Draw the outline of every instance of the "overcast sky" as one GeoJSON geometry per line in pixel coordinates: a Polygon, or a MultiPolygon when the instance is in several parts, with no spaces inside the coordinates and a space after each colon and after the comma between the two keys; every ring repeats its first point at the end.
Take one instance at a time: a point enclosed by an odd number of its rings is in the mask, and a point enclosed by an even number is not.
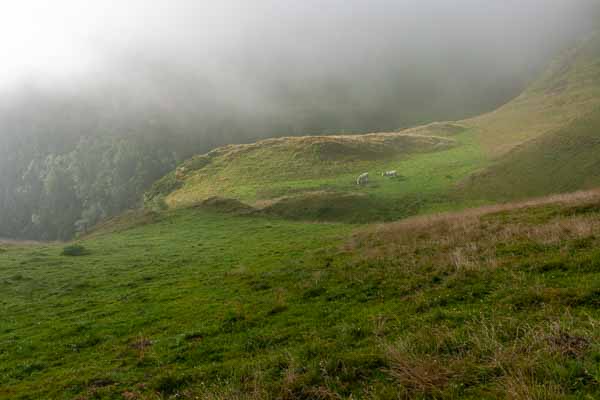
{"type": "Polygon", "coordinates": [[[0,14],[0,47],[2,54],[0,73],[0,90],[15,89],[26,83],[52,88],[66,87],[75,88],[118,82],[115,87],[143,87],[146,96],[173,97],[196,91],[211,92],[201,101],[229,106],[241,112],[253,113],[266,108],[268,116],[315,112],[306,102],[309,98],[327,115],[329,103],[335,102],[375,120],[387,101],[395,101],[400,91],[406,92],[407,100],[415,91],[415,102],[426,102],[431,108],[457,94],[475,97],[470,91],[498,90],[490,104],[513,93],[508,81],[517,86],[556,51],[590,28],[593,19],[589,10],[595,0],[194,0],[21,0],[3,2],[0,14]]]}
{"type": "MultiPolygon", "coordinates": [[[[3,2],[0,17],[0,47],[3,53],[2,82],[9,82],[24,75],[49,73],[67,75],[84,72],[102,62],[108,62],[120,52],[152,58],[162,58],[201,68],[227,68],[260,70],[286,66],[291,74],[318,75],[330,73],[331,68],[343,68],[348,63],[353,67],[368,67],[378,61],[388,61],[391,52],[431,55],[432,47],[440,52],[440,62],[452,50],[472,48],[500,61],[506,56],[525,56],[534,46],[545,45],[586,23],[583,5],[594,1],[562,0],[395,0],[210,0],[85,0],[21,0],[3,2]]],[[[416,59],[408,60],[397,57],[400,63],[420,62],[416,59]]]]}

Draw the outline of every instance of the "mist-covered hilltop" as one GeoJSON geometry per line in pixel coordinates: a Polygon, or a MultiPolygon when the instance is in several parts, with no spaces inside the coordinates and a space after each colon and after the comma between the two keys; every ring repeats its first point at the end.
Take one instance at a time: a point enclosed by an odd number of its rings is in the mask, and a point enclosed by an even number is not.
{"type": "Polygon", "coordinates": [[[8,52],[0,83],[0,237],[64,239],[83,231],[101,219],[141,203],[143,190],[187,157],[225,144],[246,142],[267,137],[342,132],[388,131],[436,120],[459,119],[488,111],[516,96],[556,52],[570,45],[596,21],[588,10],[592,2],[530,0],[517,6],[503,3],[488,4],[467,0],[455,4],[434,0],[419,3],[378,1],[276,2],[272,1],[201,3],[183,0],[176,2],[128,2],[128,6],[104,0],[84,5],[69,0],[52,5],[33,2],[7,9],[3,28],[22,40],[25,46],[6,46],[8,52]]]}
{"type": "Polygon", "coordinates": [[[359,223],[396,220],[417,214],[464,208],[471,205],[526,198],[593,188],[600,184],[598,148],[600,123],[600,34],[590,34],[553,60],[545,71],[514,99],[495,110],[477,117],[455,122],[434,123],[395,132],[348,135],[290,137],[264,140],[244,145],[227,145],[189,159],[154,184],[146,194],[146,205],[151,208],[176,208],[199,206],[228,210],[259,213],[312,221],[339,221],[359,223]],[[357,176],[368,173],[368,182],[358,186],[357,176]],[[395,171],[386,177],[384,171],[395,171]]]}

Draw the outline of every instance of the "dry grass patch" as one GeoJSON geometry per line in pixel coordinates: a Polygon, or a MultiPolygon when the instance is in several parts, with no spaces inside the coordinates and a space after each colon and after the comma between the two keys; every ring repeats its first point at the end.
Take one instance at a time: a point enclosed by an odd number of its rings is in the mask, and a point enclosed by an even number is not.
{"type": "MultiPolygon", "coordinates": [[[[447,398],[449,387],[468,387],[488,384],[495,398],[502,398],[503,394],[512,399],[542,399],[563,398],[564,391],[555,365],[563,365],[569,360],[582,360],[597,343],[598,333],[593,330],[598,321],[588,321],[583,329],[579,323],[577,328],[571,315],[566,314],[563,318],[533,325],[529,325],[512,318],[475,320],[467,324],[462,330],[434,329],[426,335],[410,335],[392,344],[384,345],[389,367],[385,372],[404,390],[405,398],[414,398],[419,395],[434,398],[447,398]]],[[[582,369],[582,377],[598,384],[592,372],[582,369]]]]}
{"type": "Polygon", "coordinates": [[[346,245],[345,250],[361,255],[364,260],[385,260],[390,259],[401,260],[404,266],[430,264],[452,266],[458,271],[476,271],[482,268],[496,268],[499,264],[498,253],[500,247],[510,242],[517,243],[529,242],[541,245],[563,245],[569,239],[589,238],[600,234],[600,196],[600,190],[594,190],[540,198],[523,202],[481,207],[457,213],[449,213],[416,217],[393,223],[381,224],[358,231],[346,245]],[[543,215],[544,220],[528,222],[526,218],[514,217],[515,213],[522,212],[529,214],[548,206],[556,207],[547,215],[543,215]],[[503,218],[503,214],[511,215],[511,219],[507,220],[503,218]]]}
{"type": "Polygon", "coordinates": [[[444,390],[456,373],[447,365],[447,361],[431,355],[416,354],[404,345],[398,345],[394,346],[389,346],[386,352],[389,364],[388,374],[410,393],[416,393],[432,395],[439,394],[444,390]]]}

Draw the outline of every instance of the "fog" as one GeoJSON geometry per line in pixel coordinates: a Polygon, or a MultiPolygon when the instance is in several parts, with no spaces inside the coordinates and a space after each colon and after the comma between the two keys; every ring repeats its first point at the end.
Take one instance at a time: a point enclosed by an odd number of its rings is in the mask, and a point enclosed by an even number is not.
{"type": "Polygon", "coordinates": [[[54,2],[28,0],[4,4],[0,24],[0,46],[3,50],[3,67],[0,73],[0,90],[16,93],[26,88],[83,94],[98,91],[110,97],[130,93],[129,101],[195,109],[214,108],[255,118],[274,119],[300,129],[387,129],[433,119],[456,118],[486,110],[514,95],[553,53],[590,28],[592,1],[556,0],[498,1],[458,0],[376,0],[238,1],[157,0],[97,1],[58,0],[54,2]]]}
{"type": "Polygon", "coordinates": [[[104,0],[22,0],[3,3],[0,18],[0,47],[3,56],[0,71],[0,236],[39,238],[69,238],[76,230],[139,203],[147,186],[187,157],[223,144],[248,141],[269,136],[390,130],[437,120],[459,119],[491,110],[517,95],[555,55],[596,27],[599,0],[396,0],[217,0],[104,0]]]}

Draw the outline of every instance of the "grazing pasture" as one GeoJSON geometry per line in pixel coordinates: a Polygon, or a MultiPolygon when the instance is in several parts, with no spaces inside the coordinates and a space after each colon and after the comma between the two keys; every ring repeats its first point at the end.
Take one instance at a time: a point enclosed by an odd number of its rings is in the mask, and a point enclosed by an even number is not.
{"type": "Polygon", "coordinates": [[[357,228],[353,225],[298,222],[262,216],[224,214],[215,209],[199,207],[145,215],[124,215],[75,243],[86,251],[77,257],[62,255],[65,245],[5,246],[0,254],[0,398],[11,399],[288,399],[507,398],[597,398],[600,394],[600,302],[600,193],[588,192],[551,198],[357,228]]]}

